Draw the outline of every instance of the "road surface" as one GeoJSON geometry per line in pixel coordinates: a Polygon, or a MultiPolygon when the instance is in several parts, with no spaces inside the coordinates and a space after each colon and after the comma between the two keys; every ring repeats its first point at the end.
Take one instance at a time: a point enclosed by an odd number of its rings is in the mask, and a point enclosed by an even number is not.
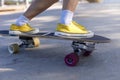
{"type": "MultiPolygon", "coordinates": [[[[86,57],[81,57],[79,62],[77,66],[73,67],[66,66],[64,62],[64,56],[72,52],[71,43],[71,41],[59,40],[45,39],[41,39],[41,43],[40,47],[34,49],[30,49],[22,50],[16,55],[10,55],[8,51],[7,50],[7,46],[12,43],[17,42],[18,42],[18,38],[13,37],[7,38],[9,37],[0,37],[0,80],[119,80],[120,78],[119,73],[120,75],[120,43],[120,7],[119,9],[120,4],[93,4],[81,3],[83,4],[79,4],[75,13],[74,20],[80,23],[85,26],[90,30],[94,31],[95,33],[109,38],[112,40],[111,43],[104,44],[100,44],[96,45],[96,49],[91,56],[84,58],[86,57]]],[[[60,4],[56,4],[45,12],[41,14],[36,17],[30,22],[31,26],[33,26],[37,28],[39,27],[41,31],[54,31],[56,27],[56,25],[59,21],[61,5],[60,4]]],[[[5,29],[9,29],[10,24],[15,22],[15,20],[24,12],[22,11],[18,11],[14,12],[9,12],[1,13],[0,16],[0,30],[5,29]]]]}

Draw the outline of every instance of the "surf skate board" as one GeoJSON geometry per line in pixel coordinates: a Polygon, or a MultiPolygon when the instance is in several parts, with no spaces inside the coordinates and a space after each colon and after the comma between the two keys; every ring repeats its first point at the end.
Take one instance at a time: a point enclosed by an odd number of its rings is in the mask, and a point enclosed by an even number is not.
{"type": "Polygon", "coordinates": [[[20,48],[34,48],[39,46],[40,44],[40,40],[38,39],[43,38],[49,38],[53,39],[66,40],[71,40],[72,42],[72,44],[73,52],[65,56],[64,60],[67,65],[70,66],[74,66],[78,63],[79,59],[79,55],[87,56],[91,55],[91,54],[95,49],[95,44],[98,43],[109,43],[110,41],[110,39],[99,35],[94,35],[93,37],[89,38],[74,37],[66,36],[55,36],[54,33],[56,32],[40,32],[36,34],[26,34],[24,33],[20,35],[10,35],[8,30],[0,30],[0,36],[3,37],[5,36],[10,37],[20,37],[18,38],[22,41],[19,43],[15,43],[11,44],[8,46],[8,50],[11,54],[15,54],[19,52],[20,48]]]}

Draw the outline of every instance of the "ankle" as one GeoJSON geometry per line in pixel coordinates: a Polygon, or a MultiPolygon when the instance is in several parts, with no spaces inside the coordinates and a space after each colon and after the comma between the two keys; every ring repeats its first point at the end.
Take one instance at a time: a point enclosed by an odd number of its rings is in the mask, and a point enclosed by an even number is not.
{"type": "Polygon", "coordinates": [[[17,20],[15,24],[19,26],[21,26],[28,23],[30,20],[26,17],[23,15],[21,15],[17,20]]]}
{"type": "Polygon", "coordinates": [[[73,12],[69,10],[62,10],[60,22],[62,24],[69,25],[72,21],[73,16],[73,12]]]}

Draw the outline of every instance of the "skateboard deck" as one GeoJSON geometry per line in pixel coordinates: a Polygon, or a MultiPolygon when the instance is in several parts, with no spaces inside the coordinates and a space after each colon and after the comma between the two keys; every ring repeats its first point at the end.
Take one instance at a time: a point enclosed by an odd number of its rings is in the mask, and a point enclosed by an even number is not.
{"type": "Polygon", "coordinates": [[[34,48],[39,46],[40,45],[39,38],[45,38],[58,39],[65,40],[69,40],[73,41],[71,47],[72,45],[73,51],[73,52],[65,56],[64,61],[66,65],[71,66],[75,66],[79,61],[79,57],[81,53],[83,56],[87,56],[91,55],[91,54],[95,49],[95,44],[98,43],[106,43],[110,42],[110,39],[99,35],[94,35],[94,36],[90,38],[72,37],[68,36],[70,37],[66,36],[55,36],[54,33],[56,32],[40,32],[36,34],[26,34],[24,33],[20,35],[10,35],[8,30],[0,30],[0,37],[16,37],[14,36],[20,37],[18,38],[22,41],[18,44],[19,43],[14,43],[8,46],[8,49],[9,53],[13,54],[17,54],[19,52],[19,48],[34,48]]]}
{"type": "Polygon", "coordinates": [[[89,38],[77,37],[63,36],[58,36],[54,35],[54,32],[40,32],[36,34],[28,34],[24,33],[20,35],[11,35],[9,34],[9,30],[0,30],[0,36],[4,36],[2,37],[7,36],[14,36],[12,37],[17,36],[30,37],[35,37],[46,38],[59,39],[67,40],[78,41],[90,42],[99,43],[109,43],[110,41],[110,39],[99,35],[94,35],[93,37],[89,38]]]}

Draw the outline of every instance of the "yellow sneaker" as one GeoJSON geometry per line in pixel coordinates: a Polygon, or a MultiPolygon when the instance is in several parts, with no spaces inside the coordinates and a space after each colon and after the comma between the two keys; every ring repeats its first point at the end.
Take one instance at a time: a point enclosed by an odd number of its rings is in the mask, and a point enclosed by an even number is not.
{"type": "Polygon", "coordinates": [[[88,37],[86,38],[91,37],[95,36],[94,35],[94,33],[90,31],[89,31],[83,26],[82,26],[79,24],[73,21],[73,22],[70,23],[70,25],[58,24],[57,29],[56,28],[57,32],[55,32],[55,35],[60,36],[66,36],[79,37],[88,37]]]}
{"type": "Polygon", "coordinates": [[[81,25],[74,21],[72,21],[73,24],[77,27],[78,27],[83,30],[88,31],[85,27],[81,25]]]}
{"type": "Polygon", "coordinates": [[[29,24],[25,24],[21,26],[18,26],[14,24],[12,24],[10,28],[9,34],[20,34],[25,33],[34,34],[39,32],[39,29],[32,28],[29,24]]]}

